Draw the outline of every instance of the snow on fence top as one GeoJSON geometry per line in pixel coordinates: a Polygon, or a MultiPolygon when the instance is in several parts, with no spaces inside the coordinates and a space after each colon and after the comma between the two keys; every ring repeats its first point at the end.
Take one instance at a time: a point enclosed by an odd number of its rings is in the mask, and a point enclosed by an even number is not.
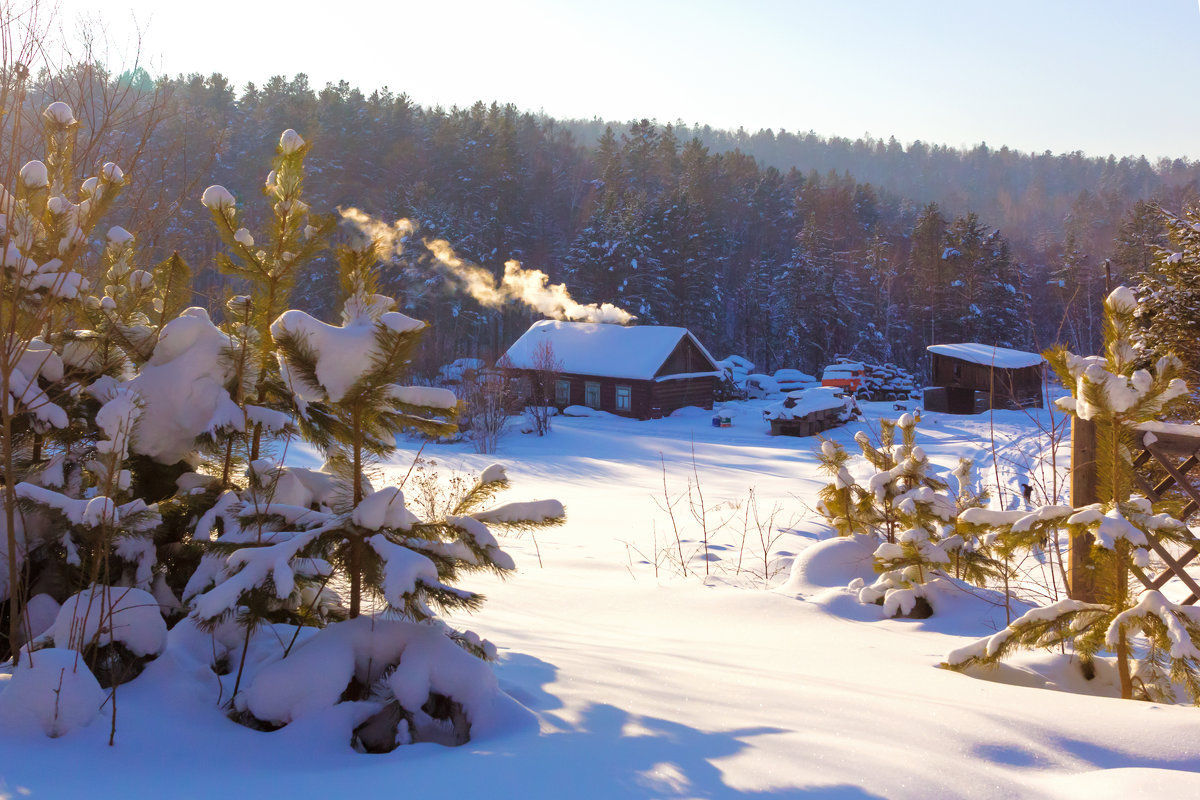
{"type": "Polygon", "coordinates": [[[520,369],[538,369],[536,355],[538,346],[543,342],[548,342],[559,365],[558,372],[640,380],[653,380],[682,339],[689,338],[712,365],[712,371],[698,374],[722,374],[715,360],[694,336],[685,328],[661,326],[624,326],[601,323],[543,320],[536,323],[511,346],[506,354],[513,367],[520,369]]]}
{"type": "Polygon", "coordinates": [[[957,344],[943,344],[931,345],[926,348],[929,352],[954,358],[971,363],[1007,369],[1015,369],[1036,366],[1045,362],[1040,354],[975,343],[961,343],[957,344]]]}

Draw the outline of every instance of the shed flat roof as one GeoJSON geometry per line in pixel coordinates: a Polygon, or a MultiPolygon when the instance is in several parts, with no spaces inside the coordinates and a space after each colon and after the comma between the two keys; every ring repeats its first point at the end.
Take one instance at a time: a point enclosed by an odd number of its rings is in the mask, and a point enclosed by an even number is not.
{"type": "Polygon", "coordinates": [[[1031,367],[1044,363],[1044,358],[1039,354],[995,346],[976,343],[958,343],[956,344],[937,344],[928,346],[927,350],[932,353],[958,359],[966,362],[1006,369],[1013,369],[1031,367]]]}

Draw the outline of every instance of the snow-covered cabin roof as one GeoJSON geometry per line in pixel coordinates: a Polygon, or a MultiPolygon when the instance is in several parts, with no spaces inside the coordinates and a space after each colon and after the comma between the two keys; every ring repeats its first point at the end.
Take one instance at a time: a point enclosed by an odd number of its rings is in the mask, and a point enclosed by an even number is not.
{"type": "Polygon", "coordinates": [[[561,372],[640,380],[653,380],[682,340],[689,339],[710,363],[709,371],[720,373],[716,361],[697,339],[686,328],[648,325],[626,326],[602,323],[544,320],[534,323],[505,353],[514,368],[533,369],[536,349],[541,342],[550,342],[561,372]]]}
{"type": "Polygon", "coordinates": [[[937,344],[926,347],[929,352],[950,357],[971,363],[1006,369],[1015,369],[1036,366],[1043,363],[1044,359],[1040,354],[975,343],[958,343],[956,344],[937,344]]]}

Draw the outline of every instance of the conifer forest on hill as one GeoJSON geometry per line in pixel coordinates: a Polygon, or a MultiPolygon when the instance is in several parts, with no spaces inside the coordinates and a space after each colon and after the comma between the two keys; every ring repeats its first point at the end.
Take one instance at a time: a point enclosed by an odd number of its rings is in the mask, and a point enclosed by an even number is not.
{"type": "MultiPolygon", "coordinates": [[[[1196,195],[1200,166],[1182,159],[1151,164],[1143,157],[1028,154],[982,144],[967,150],[923,143],[822,137],[813,133],[723,131],[678,123],[557,120],[497,104],[448,109],[422,107],[384,88],[367,94],[345,83],[313,88],[304,75],[235,87],[219,74],[152,80],[140,71],[124,81],[129,92],[160,92],[166,97],[163,118],[145,144],[142,162],[162,204],[178,204],[174,214],[160,214],[157,202],[129,205],[146,218],[118,220],[138,229],[147,254],[190,253],[198,274],[194,301],[217,311],[226,288],[212,265],[215,247],[193,187],[218,181],[245,199],[259,193],[258,165],[270,160],[279,130],[293,127],[313,142],[311,199],[316,211],[352,204],[382,219],[412,219],[419,238],[448,240],[461,257],[497,272],[510,257],[565,283],[580,302],[613,302],[647,322],[687,326],[716,354],[742,353],[766,371],[789,366],[813,372],[839,355],[894,362],[924,372],[926,345],[943,341],[974,341],[1038,350],[1057,343],[1092,352],[1101,340],[1098,310],[1106,287],[1106,259],[1113,282],[1136,282],[1165,236],[1151,203],[1177,212],[1196,195]]],[[[522,308],[485,309],[447,283],[422,248],[413,247],[383,279],[408,312],[433,324],[417,366],[428,373],[459,356],[496,356],[537,317],[522,308]]],[[[296,304],[320,315],[333,311],[337,270],[328,256],[315,262],[297,286],[296,304]]],[[[32,109],[46,104],[53,87],[44,85],[27,99],[32,109]]]]}

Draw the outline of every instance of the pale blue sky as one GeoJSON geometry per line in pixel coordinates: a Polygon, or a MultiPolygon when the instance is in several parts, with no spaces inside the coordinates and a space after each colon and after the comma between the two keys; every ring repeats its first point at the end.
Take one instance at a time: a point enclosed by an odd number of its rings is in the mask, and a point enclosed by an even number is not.
{"type": "Polygon", "coordinates": [[[134,17],[147,29],[142,49],[154,72],[222,72],[238,84],[305,71],[315,87],[341,78],[367,91],[385,85],[423,104],[459,105],[495,100],[560,117],[649,118],[755,130],[766,127],[856,137],[863,134],[968,146],[983,141],[1030,151],[1200,156],[1200,8],[1196,0],[1040,0],[987,3],[970,0],[740,0],[736,2],[656,0],[526,0],[417,3],[289,0],[179,3],[156,0],[62,0],[63,14],[100,13],[117,48],[128,43],[134,17]]]}

